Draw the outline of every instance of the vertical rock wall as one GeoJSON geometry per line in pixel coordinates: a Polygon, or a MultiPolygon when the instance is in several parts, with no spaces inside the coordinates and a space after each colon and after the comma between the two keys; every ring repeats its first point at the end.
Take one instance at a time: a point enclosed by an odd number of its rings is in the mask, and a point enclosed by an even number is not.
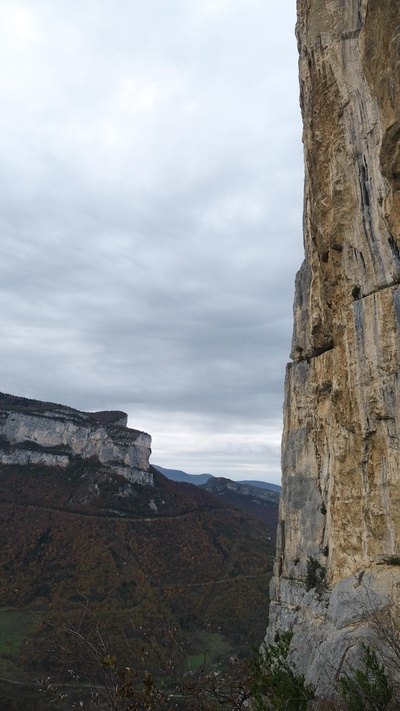
{"type": "Polygon", "coordinates": [[[120,411],[105,411],[93,413],[82,412],[69,407],[0,393],[0,464],[11,465],[42,465],[52,467],[67,467],[77,458],[94,461],[131,481],[145,485],[153,485],[153,476],[150,468],[149,459],[151,452],[151,437],[146,433],[126,427],[128,415],[120,411]]]}
{"type": "Polygon", "coordinates": [[[396,0],[298,0],[297,36],[299,45],[301,105],[303,114],[305,167],[304,230],[305,260],[296,279],[292,352],[286,375],[282,461],[283,479],[277,552],[267,641],[272,641],[276,632],[293,627],[292,660],[323,696],[332,693],[332,680],[355,651],[358,639],[370,633],[367,619],[371,606],[396,593],[400,578],[400,407],[399,374],[400,318],[400,1],[396,0]],[[310,589],[310,565],[314,567],[318,590],[310,589]]]}

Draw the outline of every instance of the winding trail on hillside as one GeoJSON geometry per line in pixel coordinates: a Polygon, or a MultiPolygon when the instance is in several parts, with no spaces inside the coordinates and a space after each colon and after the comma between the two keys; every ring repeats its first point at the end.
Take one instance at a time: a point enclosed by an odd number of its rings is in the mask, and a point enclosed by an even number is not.
{"type": "Polygon", "coordinates": [[[183,588],[202,587],[208,585],[213,585],[222,584],[227,582],[231,582],[238,578],[243,579],[258,579],[272,576],[271,573],[261,573],[263,574],[251,575],[244,575],[240,574],[220,579],[208,581],[200,583],[192,583],[178,586],[165,586],[168,587],[179,587],[183,588]]]}
{"type": "MultiPolygon", "coordinates": [[[[44,505],[46,504],[35,504],[24,502],[19,502],[18,506],[25,507],[29,509],[47,510],[58,514],[61,513],[76,516],[76,515],[88,518],[93,518],[101,520],[112,520],[136,522],[149,522],[183,519],[202,510],[195,509],[179,514],[160,515],[152,517],[140,517],[127,514],[113,515],[106,513],[95,514],[77,510],[71,510],[60,507],[60,508],[44,505]]],[[[14,502],[3,499],[0,504],[16,505],[14,502]]],[[[221,507],[209,507],[206,511],[221,511],[221,507]]]]}

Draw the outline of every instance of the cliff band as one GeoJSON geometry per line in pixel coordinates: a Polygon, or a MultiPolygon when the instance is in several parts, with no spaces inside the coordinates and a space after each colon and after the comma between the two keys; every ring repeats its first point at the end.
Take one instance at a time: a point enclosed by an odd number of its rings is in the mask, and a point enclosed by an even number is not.
{"type": "Polygon", "coordinates": [[[69,407],[4,394],[0,392],[0,464],[24,465],[39,464],[54,467],[67,467],[75,457],[79,457],[84,460],[94,459],[115,473],[123,476],[132,482],[143,484],[153,484],[153,476],[150,469],[151,439],[150,435],[126,427],[128,415],[119,411],[108,411],[92,413],[82,412],[69,407]]]}
{"type": "Polygon", "coordinates": [[[400,581],[400,407],[399,362],[400,336],[400,3],[396,0],[298,0],[297,34],[300,58],[300,85],[305,163],[304,230],[305,260],[296,278],[292,351],[286,374],[282,460],[283,482],[279,519],[277,551],[267,642],[272,642],[277,631],[294,629],[291,656],[297,670],[325,696],[332,694],[332,682],[357,649],[358,642],[369,635],[368,615],[395,594],[400,581]]]}

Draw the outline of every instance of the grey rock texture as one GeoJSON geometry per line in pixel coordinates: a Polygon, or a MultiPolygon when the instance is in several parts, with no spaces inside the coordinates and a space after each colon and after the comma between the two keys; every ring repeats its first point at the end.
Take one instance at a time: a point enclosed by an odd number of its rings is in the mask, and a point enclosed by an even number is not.
{"type": "Polygon", "coordinates": [[[143,484],[153,484],[153,478],[149,466],[149,459],[151,451],[151,438],[148,434],[126,427],[127,417],[123,412],[107,412],[87,413],[78,411],[68,407],[0,394],[0,464],[39,464],[47,466],[67,467],[75,456],[84,459],[96,459],[102,464],[131,481],[143,484]]]}
{"type": "Polygon", "coordinates": [[[282,459],[283,476],[275,574],[272,582],[270,620],[266,641],[272,641],[276,632],[293,627],[292,658],[297,668],[323,697],[334,695],[333,681],[345,664],[356,655],[360,641],[371,633],[367,617],[398,593],[400,582],[400,402],[399,379],[400,317],[400,97],[398,62],[400,55],[400,2],[393,0],[298,0],[297,34],[300,58],[300,83],[305,164],[304,225],[305,260],[296,279],[292,352],[286,375],[282,459]],[[310,562],[317,564],[324,579],[323,590],[305,589],[310,562]]]}

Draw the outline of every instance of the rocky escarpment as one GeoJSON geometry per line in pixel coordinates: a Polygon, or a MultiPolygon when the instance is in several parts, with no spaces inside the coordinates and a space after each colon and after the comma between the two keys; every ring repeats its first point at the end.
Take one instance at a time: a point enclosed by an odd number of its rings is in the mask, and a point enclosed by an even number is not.
{"type": "Polygon", "coordinates": [[[269,489],[265,489],[245,483],[236,482],[224,477],[210,477],[207,482],[200,486],[205,489],[230,505],[240,508],[256,518],[270,525],[275,533],[276,530],[278,509],[280,495],[278,491],[273,491],[269,489]]]}
{"type": "Polygon", "coordinates": [[[39,464],[54,467],[68,467],[75,458],[86,460],[96,460],[105,467],[133,482],[144,484],[153,484],[153,479],[149,464],[149,458],[151,451],[151,436],[142,432],[127,428],[127,415],[119,411],[108,411],[92,413],[81,412],[69,407],[4,394],[0,394],[0,464],[13,465],[39,464]]]}
{"type": "Polygon", "coordinates": [[[301,104],[303,113],[305,166],[304,227],[305,260],[296,281],[292,359],[286,374],[282,461],[283,481],[268,641],[272,641],[277,631],[293,628],[292,662],[323,697],[334,693],[333,681],[359,649],[359,641],[370,634],[369,616],[395,594],[400,584],[400,402],[399,379],[400,319],[400,97],[398,64],[400,45],[400,6],[397,0],[298,0],[297,34],[300,57],[301,104]]]}

